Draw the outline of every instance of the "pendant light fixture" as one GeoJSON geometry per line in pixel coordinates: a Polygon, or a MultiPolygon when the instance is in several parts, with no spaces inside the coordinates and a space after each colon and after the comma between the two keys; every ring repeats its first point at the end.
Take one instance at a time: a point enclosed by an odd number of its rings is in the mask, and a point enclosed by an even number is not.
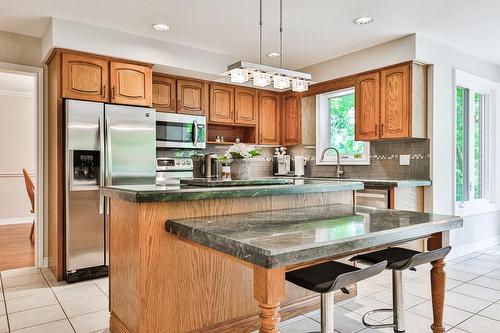
{"type": "Polygon", "coordinates": [[[267,87],[272,83],[274,88],[282,90],[292,88],[292,91],[301,92],[308,90],[308,85],[312,83],[311,79],[311,75],[307,73],[290,70],[283,68],[283,0],[279,0],[280,6],[279,13],[280,31],[279,29],[280,57],[280,67],[269,66],[262,64],[263,27],[262,12],[262,0],[259,0],[260,5],[259,20],[259,64],[241,61],[228,66],[227,71],[221,74],[230,77],[231,83],[237,83],[241,84],[247,82],[251,79],[255,87],[267,87]]]}

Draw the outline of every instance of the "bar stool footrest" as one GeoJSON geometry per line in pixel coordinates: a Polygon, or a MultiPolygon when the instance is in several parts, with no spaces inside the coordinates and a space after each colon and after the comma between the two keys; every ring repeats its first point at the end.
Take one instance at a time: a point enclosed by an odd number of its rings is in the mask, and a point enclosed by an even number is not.
{"type": "Polygon", "coordinates": [[[369,315],[376,313],[385,312],[389,312],[393,313],[395,311],[391,308],[389,309],[377,309],[369,311],[362,317],[362,322],[365,326],[366,327],[374,329],[387,328],[395,328],[396,324],[393,322],[394,323],[382,324],[369,324],[366,320],[369,315]]]}

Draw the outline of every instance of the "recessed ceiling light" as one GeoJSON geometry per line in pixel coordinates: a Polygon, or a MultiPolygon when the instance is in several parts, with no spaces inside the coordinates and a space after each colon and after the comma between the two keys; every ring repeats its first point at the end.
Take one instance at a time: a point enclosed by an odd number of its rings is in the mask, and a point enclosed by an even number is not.
{"type": "Polygon", "coordinates": [[[362,17],[358,17],[353,20],[353,23],[359,25],[363,25],[368,24],[373,22],[375,20],[371,17],[363,16],[362,17]]]}
{"type": "Polygon", "coordinates": [[[269,52],[271,53],[267,53],[267,56],[271,58],[275,58],[280,57],[280,53],[274,52],[269,52]]]}
{"type": "Polygon", "coordinates": [[[155,24],[153,24],[152,27],[154,30],[159,31],[169,31],[170,29],[171,28],[167,25],[159,23],[155,24]]]}

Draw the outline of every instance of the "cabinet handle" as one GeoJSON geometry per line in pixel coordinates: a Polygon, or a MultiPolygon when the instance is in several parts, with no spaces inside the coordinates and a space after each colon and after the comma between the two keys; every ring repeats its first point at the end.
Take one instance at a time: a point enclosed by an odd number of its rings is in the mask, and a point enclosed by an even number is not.
{"type": "Polygon", "coordinates": [[[260,142],[262,145],[263,141],[263,134],[261,131],[260,136],[260,142]]]}
{"type": "Polygon", "coordinates": [[[114,99],[115,97],[115,86],[113,86],[112,89],[112,97],[110,98],[114,99]]]}
{"type": "Polygon", "coordinates": [[[103,89],[103,97],[105,100],[106,96],[106,84],[104,84],[103,89]]]}
{"type": "Polygon", "coordinates": [[[378,125],[379,124],[375,124],[375,134],[378,135],[379,134],[378,125]]]}
{"type": "Polygon", "coordinates": [[[380,124],[380,135],[381,137],[384,133],[384,124],[382,124],[384,123],[380,124]]]}

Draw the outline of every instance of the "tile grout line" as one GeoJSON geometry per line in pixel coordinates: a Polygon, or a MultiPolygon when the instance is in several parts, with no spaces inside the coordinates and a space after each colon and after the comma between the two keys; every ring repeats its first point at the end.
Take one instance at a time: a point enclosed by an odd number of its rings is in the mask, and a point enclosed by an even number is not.
{"type": "Polygon", "coordinates": [[[76,330],[73,325],[73,324],[69,318],[65,310],[62,306],[60,301],[58,297],[54,291],[52,287],[47,278],[41,269],[40,268],[40,272],[57,301],[66,318],[74,332],[76,332],[76,330]]]}
{"type": "Polygon", "coordinates": [[[1,271],[0,273],[0,284],[3,300],[3,306],[4,306],[7,323],[7,328],[8,332],[11,332],[10,326],[10,322],[7,309],[6,302],[6,298],[4,289],[4,285],[1,271]]]}

